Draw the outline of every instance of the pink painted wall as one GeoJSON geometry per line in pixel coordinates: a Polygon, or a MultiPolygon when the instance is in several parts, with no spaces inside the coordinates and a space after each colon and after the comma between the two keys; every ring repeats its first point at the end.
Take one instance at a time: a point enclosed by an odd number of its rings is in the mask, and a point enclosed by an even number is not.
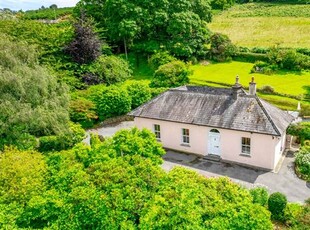
{"type": "MultiPolygon", "coordinates": [[[[220,133],[220,140],[221,156],[223,160],[232,161],[263,168],[270,169],[274,169],[280,157],[275,158],[275,154],[282,155],[276,150],[280,149],[279,145],[282,139],[268,135],[244,132],[217,128],[220,133]],[[241,141],[242,137],[247,137],[251,138],[251,153],[249,157],[241,154],[241,141]]],[[[208,155],[208,141],[209,131],[214,128],[210,127],[202,126],[179,123],[135,117],[135,125],[139,128],[147,128],[153,131],[153,125],[158,123],[161,127],[161,141],[164,147],[181,151],[203,155],[208,155]],[[188,128],[190,131],[190,142],[189,146],[183,146],[181,140],[182,137],[181,132],[182,128],[188,128]]],[[[284,145],[285,141],[283,141],[284,145]]]]}

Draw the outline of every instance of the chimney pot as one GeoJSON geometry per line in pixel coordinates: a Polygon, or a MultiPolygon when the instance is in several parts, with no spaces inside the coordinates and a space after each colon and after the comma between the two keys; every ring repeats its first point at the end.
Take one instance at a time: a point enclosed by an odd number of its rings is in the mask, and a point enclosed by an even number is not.
{"type": "Polygon", "coordinates": [[[256,83],[254,81],[254,77],[252,77],[251,82],[249,84],[249,94],[252,95],[256,95],[256,83]]]}

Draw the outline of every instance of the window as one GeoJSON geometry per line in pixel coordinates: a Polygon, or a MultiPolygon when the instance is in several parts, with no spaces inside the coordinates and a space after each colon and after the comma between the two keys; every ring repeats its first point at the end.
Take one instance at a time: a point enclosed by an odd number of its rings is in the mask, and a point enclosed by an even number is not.
{"type": "Polygon", "coordinates": [[[154,133],[155,135],[157,140],[160,140],[161,136],[160,129],[160,125],[156,124],[154,124],[154,133]]]}
{"type": "Polygon", "coordinates": [[[189,144],[190,143],[189,134],[189,129],[184,129],[183,127],[182,132],[182,143],[185,144],[189,144]]]}
{"type": "Polygon", "coordinates": [[[250,152],[251,146],[250,147],[251,143],[251,139],[250,138],[242,137],[242,153],[244,154],[248,154],[249,156],[250,152]]]}

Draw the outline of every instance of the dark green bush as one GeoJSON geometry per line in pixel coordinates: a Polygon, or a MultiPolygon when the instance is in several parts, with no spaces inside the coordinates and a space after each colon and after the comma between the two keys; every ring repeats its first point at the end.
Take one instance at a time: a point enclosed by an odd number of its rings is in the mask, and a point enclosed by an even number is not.
{"type": "Polygon", "coordinates": [[[180,61],[175,61],[168,63],[161,66],[157,69],[152,80],[150,84],[151,87],[175,87],[183,85],[189,83],[189,76],[191,72],[188,68],[188,67],[184,62],[180,61]]]}
{"type": "Polygon", "coordinates": [[[267,204],[268,198],[268,193],[266,188],[260,187],[256,187],[258,188],[254,188],[250,190],[250,193],[253,199],[253,203],[256,203],[262,205],[260,206],[265,206],[267,204]]]}
{"type": "Polygon", "coordinates": [[[211,41],[210,56],[213,60],[221,62],[228,61],[230,61],[237,51],[237,49],[232,43],[228,36],[223,34],[218,33],[214,33],[210,38],[211,41]]]}
{"type": "Polygon", "coordinates": [[[238,61],[249,62],[253,63],[257,61],[268,61],[268,58],[266,54],[257,53],[247,52],[241,52],[239,51],[238,53],[237,51],[233,57],[234,60],[238,61]]]}
{"type": "Polygon", "coordinates": [[[287,203],[287,199],[285,195],[279,192],[274,192],[276,193],[271,194],[268,200],[268,208],[271,213],[271,217],[275,220],[283,221],[284,219],[284,211],[286,207],[287,203]]]}
{"type": "Polygon", "coordinates": [[[222,10],[227,9],[235,4],[235,0],[211,0],[211,3],[212,9],[218,9],[222,10]]]}
{"type": "Polygon", "coordinates": [[[157,68],[160,66],[166,64],[173,61],[176,61],[177,59],[171,55],[170,55],[168,51],[160,51],[154,54],[153,54],[149,60],[149,64],[153,70],[159,69],[157,68]]]}

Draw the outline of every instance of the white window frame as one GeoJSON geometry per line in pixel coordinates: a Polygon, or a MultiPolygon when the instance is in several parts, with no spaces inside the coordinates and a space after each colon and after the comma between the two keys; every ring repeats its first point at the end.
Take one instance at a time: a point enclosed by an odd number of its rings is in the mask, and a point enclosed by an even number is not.
{"type": "Polygon", "coordinates": [[[241,153],[246,155],[250,155],[251,153],[251,138],[247,137],[242,137],[241,140],[241,153]]]}
{"type": "Polygon", "coordinates": [[[153,131],[157,140],[161,140],[161,132],[160,125],[158,124],[153,124],[153,131]]]}
{"type": "Polygon", "coordinates": [[[189,129],[185,128],[182,128],[181,131],[181,135],[182,133],[181,138],[182,144],[189,145],[190,143],[190,133],[189,129]]]}

